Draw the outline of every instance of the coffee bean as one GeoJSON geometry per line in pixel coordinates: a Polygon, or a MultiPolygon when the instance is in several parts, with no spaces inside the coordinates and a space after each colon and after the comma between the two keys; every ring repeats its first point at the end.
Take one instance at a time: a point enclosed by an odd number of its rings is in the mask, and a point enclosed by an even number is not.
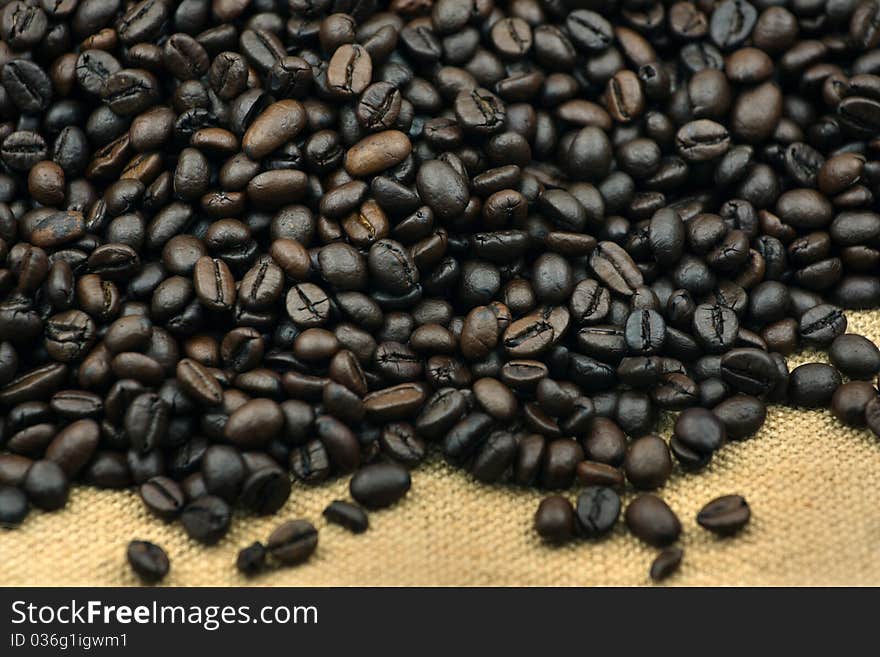
{"type": "Polygon", "coordinates": [[[657,582],[665,580],[676,572],[680,567],[683,556],[683,550],[679,547],[671,547],[665,549],[659,553],[652,563],[650,569],[650,576],[652,580],[657,582]]]}
{"type": "Polygon", "coordinates": [[[369,522],[367,514],[359,507],[349,502],[339,500],[335,500],[325,508],[322,515],[330,522],[341,526],[353,533],[357,534],[365,532],[368,528],[369,522]]]}
{"type": "Polygon", "coordinates": [[[636,537],[649,544],[658,547],[663,547],[672,543],[678,539],[681,531],[680,522],[675,514],[663,500],[652,494],[643,494],[634,499],[628,506],[625,513],[626,524],[629,529],[636,537]]]}
{"type": "Polygon", "coordinates": [[[318,541],[318,530],[307,520],[298,519],[285,522],[274,530],[269,537],[266,544],[266,548],[270,556],[280,563],[287,566],[300,564],[309,559],[317,547],[318,541]]]}
{"type": "Polygon", "coordinates": [[[139,491],[142,500],[149,510],[160,518],[169,519],[177,517],[183,509],[186,501],[184,493],[179,484],[172,479],[164,476],[157,476],[150,479],[141,485],[139,491]]]}
{"type": "Polygon", "coordinates": [[[378,463],[365,466],[356,472],[350,482],[350,491],[353,498],[360,504],[369,509],[379,509],[393,505],[407,493],[411,484],[410,475],[406,469],[396,463],[378,463]]]}
{"type": "Polygon", "coordinates": [[[345,159],[345,168],[351,176],[360,177],[374,175],[399,164],[405,160],[412,150],[412,145],[405,134],[396,130],[388,130],[367,136],[348,150],[345,159]]]}
{"type": "Polygon", "coordinates": [[[59,509],[66,505],[68,497],[70,483],[62,468],[55,461],[41,460],[33,463],[28,470],[22,485],[23,489],[31,503],[38,508],[48,511],[59,509]]]}
{"type": "Polygon", "coordinates": [[[877,390],[870,382],[860,381],[851,381],[839,385],[831,398],[831,410],[833,415],[845,425],[855,427],[863,427],[866,423],[866,407],[878,394],[877,390]]]}
{"type": "Polygon", "coordinates": [[[721,536],[730,536],[740,531],[750,520],[750,508],[745,499],[739,495],[726,495],[715,499],[706,504],[697,514],[697,522],[703,527],[721,536]]]}
{"type": "Polygon", "coordinates": [[[229,417],[224,430],[224,436],[231,442],[243,448],[257,447],[265,445],[271,441],[280,431],[284,421],[284,417],[278,404],[270,399],[253,399],[238,407],[229,417]]]}
{"type": "Polygon", "coordinates": [[[845,334],[834,339],[829,348],[829,356],[835,367],[848,377],[852,379],[872,379],[880,370],[880,351],[874,343],[860,335],[852,334],[845,334]]]}
{"type": "Polygon", "coordinates": [[[724,426],[717,416],[710,411],[700,408],[690,408],[681,412],[675,422],[674,429],[674,437],[685,446],[702,454],[710,454],[721,446],[726,441],[726,431],[724,426]]]}
{"type": "Polygon", "coordinates": [[[217,543],[227,532],[230,524],[230,507],[225,501],[218,497],[210,495],[204,495],[189,503],[183,510],[181,514],[181,520],[184,528],[189,537],[203,544],[210,545],[217,543]]]}
{"type": "Polygon", "coordinates": [[[627,479],[637,488],[643,490],[650,490],[662,487],[666,482],[672,471],[672,462],[667,445],[660,437],[653,435],[647,435],[636,440],[628,448],[623,466],[627,479]]]}
{"type": "Polygon", "coordinates": [[[170,569],[170,563],[167,555],[161,547],[152,542],[136,540],[129,543],[126,553],[128,561],[133,571],[146,582],[153,583],[160,581],[167,575],[170,569]]]}
{"type": "Polygon", "coordinates": [[[265,566],[267,551],[264,545],[258,541],[249,546],[240,550],[237,556],[236,563],[237,569],[243,574],[247,576],[252,576],[257,574],[262,571],[265,566]]]}
{"type": "Polygon", "coordinates": [[[554,495],[543,499],[539,505],[534,518],[535,531],[546,541],[553,543],[560,543],[570,540],[574,533],[574,526],[575,514],[571,503],[564,496],[554,495]]]}
{"type": "Polygon", "coordinates": [[[600,486],[588,486],[580,494],[577,499],[576,514],[579,532],[587,538],[597,538],[609,532],[617,521],[620,513],[621,505],[619,496],[613,489],[600,486]]]}

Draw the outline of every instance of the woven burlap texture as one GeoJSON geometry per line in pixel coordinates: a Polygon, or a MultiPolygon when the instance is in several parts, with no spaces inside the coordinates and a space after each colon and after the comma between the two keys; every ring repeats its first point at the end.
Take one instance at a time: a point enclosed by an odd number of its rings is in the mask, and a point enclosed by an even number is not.
{"type": "MultiPolygon", "coordinates": [[[[414,472],[412,489],[403,502],[390,509],[370,514],[370,531],[356,536],[323,520],[320,513],[332,499],[347,499],[347,480],[337,480],[312,489],[298,485],[281,513],[265,519],[237,515],[227,538],[209,549],[188,539],[178,523],[167,524],[149,515],[135,493],[76,488],[65,511],[50,514],[33,511],[20,529],[0,533],[0,585],[137,585],[124,559],[125,546],[131,538],[149,539],[165,547],[173,563],[166,584],[191,586],[508,585],[649,585],[648,567],[657,551],[631,537],[620,522],[610,537],[599,542],[577,541],[559,548],[544,546],[532,530],[532,518],[542,493],[503,485],[484,486],[435,458],[414,472]],[[246,579],[233,567],[238,549],[268,535],[283,519],[308,517],[321,530],[318,550],[307,564],[246,579]]],[[[672,585],[880,585],[880,440],[868,431],[845,428],[827,412],[772,407],[762,430],[753,439],[724,446],[707,470],[698,474],[676,473],[661,493],[682,520],[685,557],[681,571],[667,582],[672,585]],[[745,531],[733,539],[718,539],[695,524],[696,511],[708,500],[726,493],[742,493],[752,506],[752,521],[745,531]]],[[[849,314],[849,330],[880,341],[880,311],[849,314]]],[[[810,351],[790,359],[790,365],[825,357],[810,351]]]]}

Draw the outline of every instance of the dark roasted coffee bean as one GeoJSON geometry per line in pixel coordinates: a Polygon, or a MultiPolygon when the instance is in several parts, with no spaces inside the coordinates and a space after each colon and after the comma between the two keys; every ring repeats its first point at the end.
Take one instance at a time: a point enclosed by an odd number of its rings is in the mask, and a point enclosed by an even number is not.
{"type": "Polygon", "coordinates": [[[655,435],[646,435],[632,442],[627,451],[623,466],[627,478],[637,489],[650,490],[662,487],[672,472],[672,462],[667,445],[661,438],[655,435]]]}
{"type": "Polygon", "coordinates": [[[629,529],[636,537],[653,546],[663,547],[672,543],[678,539],[681,531],[681,525],[676,515],[663,500],[653,494],[643,494],[633,500],[628,506],[625,513],[626,524],[629,529]]]}
{"type": "Polygon", "coordinates": [[[847,320],[843,313],[838,307],[828,304],[820,304],[808,310],[800,316],[799,335],[805,340],[818,345],[828,345],[845,332],[847,324],[847,320]]]}
{"type": "Polygon", "coordinates": [[[186,502],[185,494],[179,484],[172,479],[164,476],[157,476],[150,479],[141,485],[139,491],[142,500],[149,510],[160,518],[169,519],[177,517],[183,509],[186,502]]]}
{"type": "Polygon", "coordinates": [[[170,563],[167,555],[161,547],[148,541],[135,540],[129,543],[126,553],[127,559],[133,571],[146,582],[153,583],[160,581],[167,575],[170,569],[170,563]]]}
{"type": "Polygon", "coordinates": [[[33,463],[27,471],[22,487],[31,503],[38,508],[49,511],[59,509],[66,505],[69,493],[69,480],[60,466],[53,461],[47,460],[41,460],[33,463]]]}
{"type": "Polygon", "coordinates": [[[339,500],[335,500],[325,508],[322,515],[330,522],[341,526],[356,534],[365,532],[369,526],[369,522],[367,514],[358,506],[349,502],[339,500]]]}
{"type": "Polygon", "coordinates": [[[410,475],[404,467],[394,463],[378,463],[365,466],[355,473],[350,482],[350,491],[354,499],[369,509],[379,509],[393,505],[407,493],[411,484],[410,475]]]}
{"type": "Polygon", "coordinates": [[[264,545],[260,542],[256,542],[240,550],[236,559],[236,568],[243,574],[247,576],[252,576],[257,574],[262,571],[265,566],[267,551],[264,545]]]}
{"type": "Polygon", "coordinates": [[[204,495],[190,503],[182,510],[181,519],[184,529],[191,538],[203,544],[210,545],[217,543],[228,531],[231,513],[229,505],[225,501],[218,497],[210,495],[204,495]]]}
{"type": "Polygon", "coordinates": [[[678,415],[673,429],[674,437],[685,446],[703,454],[710,454],[721,446],[726,439],[726,432],[723,424],[711,411],[700,408],[689,408],[678,415]]]}
{"type": "Polygon", "coordinates": [[[578,531],[587,538],[597,538],[609,532],[617,521],[620,513],[621,503],[619,496],[613,489],[600,486],[588,486],[580,494],[577,499],[576,512],[578,531]]]}
{"type": "MultiPolygon", "coordinates": [[[[766,418],[766,405],[757,398],[747,395],[735,395],[726,399],[717,405],[712,410],[724,426],[727,437],[734,440],[742,439],[750,436],[757,432],[763,424],[766,418]]],[[[789,395],[791,395],[791,379],[789,385],[789,395]]]]}
{"type": "Polygon", "coordinates": [[[9,528],[15,528],[23,522],[27,515],[29,510],[27,497],[23,491],[16,487],[5,484],[0,484],[0,527],[9,528]]]}
{"type": "Polygon", "coordinates": [[[683,556],[683,550],[679,547],[671,547],[663,550],[653,561],[650,568],[649,575],[653,581],[658,582],[665,580],[676,572],[680,567],[683,556]]]}
{"type": "Polygon", "coordinates": [[[716,534],[723,536],[730,536],[740,531],[750,520],[750,508],[745,499],[739,495],[726,495],[715,499],[706,504],[697,514],[697,523],[716,534]]]}
{"type": "Polygon", "coordinates": [[[831,399],[831,410],[833,415],[845,425],[855,427],[863,427],[866,423],[866,407],[878,394],[877,390],[870,382],[860,381],[850,381],[840,385],[834,393],[831,399]]]}
{"type": "Polygon", "coordinates": [[[829,356],[833,364],[845,375],[852,379],[862,379],[867,380],[873,378],[880,370],[880,351],[874,343],[862,336],[855,334],[845,334],[834,339],[829,348],[829,356]]]}
{"type": "Polygon", "coordinates": [[[827,407],[833,395],[842,382],[841,376],[835,368],[829,365],[821,363],[808,363],[797,367],[791,372],[788,387],[788,398],[795,405],[806,407],[827,407]]]}
{"type": "Polygon", "coordinates": [[[266,547],[271,557],[280,563],[287,566],[299,564],[309,559],[317,547],[318,541],[318,531],[311,523],[306,520],[299,519],[286,522],[275,529],[267,540],[266,547]]]}
{"type": "MultiPolygon", "coordinates": [[[[574,534],[575,520],[575,514],[571,504],[564,496],[554,495],[543,499],[539,505],[534,518],[535,531],[545,540],[552,543],[562,543],[571,539],[574,534]]],[[[617,513],[619,514],[619,499],[617,513]]]]}

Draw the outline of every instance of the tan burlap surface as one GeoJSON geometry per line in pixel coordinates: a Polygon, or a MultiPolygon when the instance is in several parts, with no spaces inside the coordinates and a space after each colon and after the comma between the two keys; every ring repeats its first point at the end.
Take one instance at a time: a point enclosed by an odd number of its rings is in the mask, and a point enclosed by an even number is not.
{"type": "MultiPolygon", "coordinates": [[[[51,514],[33,512],[19,530],[0,532],[0,585],[136,585],[124,557],[126,543],[135,536],[162,544],[172,558],[171,585],[648,585],[647,569],[656,552],[628,535],[621,523],[607,540],[551,548],[542,544],[532,531],[532,517],[542,493],[505,486],[486,487],[435,459],[414,473],[411,493],[395,508],[371,514],[371,530],[358,537],[325,522],[320,513],[330,500],[347,497],[347,481],[339,480],[313,489],[297,485],[284,511],[270,518],[237,517],[229,534],[217,547],[205,548],[186,538],[179,524],[167,524],[148,515],[134,493],[76,489],[66,510],[51,514]],[[320,528],[320,546],[311,561],[299,567],[267,573],[251,581],[239,576],[233,565],[239,548],[266,536],[281,520],[299,517],[311,519],[320,528]]],[[[880,585],[880,441],[868,431],[846,429],[826,412],[773,407],[764,428],[752,440],[725,445],[706,471],[696,475],[677,472],[661,493],[682,519],[685,562],[670,585],[880,585]],[[718,539],[696,525],[695,514],[704,503],[718,495],[735,492],[746,496],[754,513],[750,526],[735,539],[718,539]]],[[[880,313],[850,313],[850,330],[880,340],[880,313]]],[[[800,354],[790,365],[817,358],[816,354],[800,354]]]]}

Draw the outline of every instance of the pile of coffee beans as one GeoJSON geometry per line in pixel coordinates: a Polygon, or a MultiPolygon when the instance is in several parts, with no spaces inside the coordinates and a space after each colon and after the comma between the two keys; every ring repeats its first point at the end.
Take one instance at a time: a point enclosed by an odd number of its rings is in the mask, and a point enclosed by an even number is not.
{"type": "MultiPolygon", "coordinates": [[[[388,507],[409,491],[409,473],[434,447],[478,480],[561,490],[582,486],[575,506],[564,495],[547,498],[537,512],[536,531],[549,540],[605,536],[623,515],[629,531],[652,546],[669,546],[682,531],[674,511],[656,494],[676,469],[699,471],[727,441],[749,438],[764,422],[768,402],[828,408],[845,424],[880,431],[879,350],[868,339],[848,334],[844,309],[880,307],[880,0],[706,0],[666,2],[647,0],[11,0],[0,12],[0,521],[18,526],[31,508],[63,508],[73,481],[103,488],[138,488],[147,508],[207,545],[224,538],[235,505],[257,515],[278,512],[296,487],[352,474],[350,495],[367,510],[388,507]],[[784,357],[804,347],[828,348],[831,363],[788,368],[784,357]],[[671,437],[656,436],[658,417],[677,412],[671,437]],[[623,510],[620,493],[628,487],[640,492],[623,510]]],[[[243,572],[259,571],[267,554],[282,563],[299,563],[315,549],[318,533],[307,521],[292,521],[238,557],[243,572]]],[[[726,497],[701,512],[701,525],[728,534],[748,521],[748,504],[726,497]]],[[[337,500],[326,511],[328,520],[362,532],[369,522],[361,507],[337,500]]],[[[139,573],[163,569],[154,548],[137,543],[128,554],[139,573]]],[[[682,558],[676,550],[663,552],[651,570],[669,575],[682,558]]]]}

